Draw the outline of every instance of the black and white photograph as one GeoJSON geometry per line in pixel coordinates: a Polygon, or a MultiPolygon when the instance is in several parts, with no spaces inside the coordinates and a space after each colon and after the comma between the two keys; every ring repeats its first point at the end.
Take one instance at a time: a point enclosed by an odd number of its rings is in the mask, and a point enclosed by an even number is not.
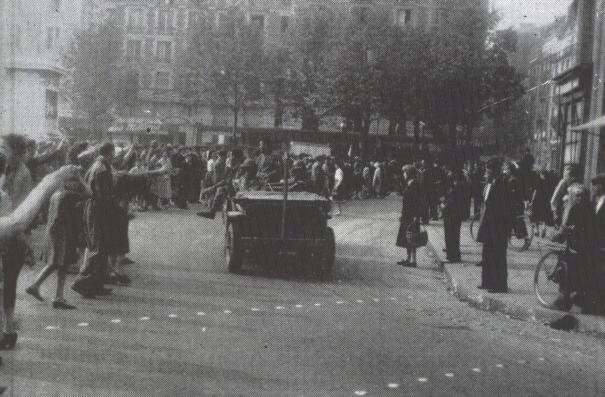
{"type": "Polygon", "coordinates": [[[579,396],[605,396],[605,0],[0,0],[0,397],[132,397],[579,396]]]}

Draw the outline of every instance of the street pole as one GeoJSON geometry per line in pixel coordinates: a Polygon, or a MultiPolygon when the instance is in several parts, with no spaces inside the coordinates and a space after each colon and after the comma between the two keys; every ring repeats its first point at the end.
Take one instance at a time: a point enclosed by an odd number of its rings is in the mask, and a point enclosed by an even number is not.
{"type": "Polygon", "coordinates": [[[289,177],[289,168],[288,164],[289,160],[289,150],[290,149],[286,148],[284,158],[284,175],[283,198],[282,216],[281,231],[281,239],[284,240],[286,236],[286,218],[287,204],[289,185],[288,181],[289,177]]]}

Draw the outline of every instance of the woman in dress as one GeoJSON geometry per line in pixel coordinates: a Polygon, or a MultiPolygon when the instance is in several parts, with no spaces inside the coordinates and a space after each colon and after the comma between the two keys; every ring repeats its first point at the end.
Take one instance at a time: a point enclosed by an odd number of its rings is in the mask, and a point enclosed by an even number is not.
{"type": "Polygon", "coordinates": [[[154,172],[158,174],[156,181],[156,194],[158,198],[160,207],[165,209],[166,203],[169,203],[172,197],[171,179],[172,169],[172,164],[170,158],[170,149],[166,148],[162,153],[162,157],[158,161],[159,168],[154,172]]]}
{"type": "Polygon", "coordinates": [[[407,252],[407,259],[398,262],[399,265],[409,267],[417,267],[416,256],[416,246],[414,246],[408,241],[407,236],[408,232],[420,232],[420,218],[422,213],[420,185],[418,181],[418,172],[416,168],[410,165],[402,167],[404,186],[402,196],[402,211],[400,221],[400,225],[396,243],[397,247],[406,248],[407,252]]]}

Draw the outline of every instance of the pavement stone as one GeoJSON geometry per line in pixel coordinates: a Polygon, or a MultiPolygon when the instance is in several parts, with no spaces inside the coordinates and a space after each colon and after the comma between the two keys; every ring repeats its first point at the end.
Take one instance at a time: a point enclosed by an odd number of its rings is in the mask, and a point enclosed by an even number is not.
{"type": "Polygon", "coordinates": [[[469,231],[469,222],[463,222],[461,233],[462,263],[449,263],[445,258],[445,245],[443,227],[441,222],[433,222],[426,227],[429,237],[428,251],[436,263],[445,274],[452,293],[460,299],[481,310],[503,313],[511,318],[531,322],[549,324],[567,315],[572,315],[579,321],[575,331],[593,335],[605,336],[605,318],[600,316],[584,315],[575,307],[568,313],[548,309],[539,304],[533,290],[533,279],[535,267],[540,259],[548,251],[546,239],[534,238],[532,245],[527,251],[520,252],[514,249],[508,249],[508,274],[509,294],[493,294],[478,288],[481,278],[481,268],[475,265],[481,260],[481,245],[473,240],[469,231]]]}

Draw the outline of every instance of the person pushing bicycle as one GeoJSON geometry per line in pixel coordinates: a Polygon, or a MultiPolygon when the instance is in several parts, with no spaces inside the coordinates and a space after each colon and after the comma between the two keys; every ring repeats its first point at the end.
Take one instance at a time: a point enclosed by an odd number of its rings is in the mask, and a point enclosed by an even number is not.
{"type": "Polygon", "coordinates": [[[597,275],[599,244],[595,219],[595,212],[588,190],[583,185],[575,185],[570,187],[568,201],[564,212],[560,229],[553,237],[553,241],[564,243],[567,239],[571,250],[577,252],[567,257],[567,277],[562,277],[560,283],[559,296],[551,306],[557,310],[569,310],[574,303],[582,307],[583,312],[592,313],[599,310],[597,275]]]}

